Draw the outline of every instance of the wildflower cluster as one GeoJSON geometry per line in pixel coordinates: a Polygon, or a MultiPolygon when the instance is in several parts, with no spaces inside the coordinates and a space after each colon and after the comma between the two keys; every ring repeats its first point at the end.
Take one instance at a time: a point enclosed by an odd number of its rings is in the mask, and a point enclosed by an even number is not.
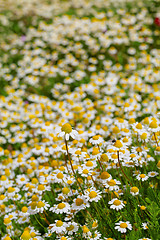
{"type": "Polygon", "coordinates": [[[2,240],[33,240],[52,239],[67,240],[76,239],[115,240],[128,239],[143,240],[158,239],[160,233],[159,220],[159,207],[160,197],[158,190],[160,186],[159,179],[160,162],[159,158],[160,150],[160,54],[158,37],[160,32],[158,21],[159,15],[156,1],[129,1],[125,0],[93,1],[82,0],[62,1],[24,1],[11,3],[7,0],[2,8],[0,19],[1,34],[2,38],[0,64],[1,68],[0,125],[0,236],[2,240]],[[8,35],[4,32],[8,28],[8,35]]]}

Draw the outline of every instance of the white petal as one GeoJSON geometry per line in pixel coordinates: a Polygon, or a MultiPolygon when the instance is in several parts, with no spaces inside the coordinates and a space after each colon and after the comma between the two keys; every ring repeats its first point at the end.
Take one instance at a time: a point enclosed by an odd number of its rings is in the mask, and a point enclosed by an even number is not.
{"type": "Polygon", "coordinates": [[[68,142],[69,138],[69,136],[68,132],[65,136],[65,137],[68,142]]]}

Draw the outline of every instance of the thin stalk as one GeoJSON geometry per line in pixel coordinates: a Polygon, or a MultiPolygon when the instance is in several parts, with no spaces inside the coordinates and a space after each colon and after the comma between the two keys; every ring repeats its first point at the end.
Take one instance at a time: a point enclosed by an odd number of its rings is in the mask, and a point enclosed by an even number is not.
{"type": "Polygon", "coordinates": [[[65,138],[64,137],[66,149],[68,157],[71,167],[73,173],[75,177],[76,181],[80,188],[83,194],[84,194],[84,192],[82,188],[80,183],[79,182],[76,177],[76,174],[73,167],[71,159],[69,154],[67,142],[65,138]]]}
{"type": "Polygon", "coordinates": [[[127,176],[123,170],[122,166],[121,165],[119,155],[119,151],[117,151],[118,158],[118,162],[121,170],[124,176],[126,177],[130,184],[132,187],[132,185],[129,178],[127,176]]]}

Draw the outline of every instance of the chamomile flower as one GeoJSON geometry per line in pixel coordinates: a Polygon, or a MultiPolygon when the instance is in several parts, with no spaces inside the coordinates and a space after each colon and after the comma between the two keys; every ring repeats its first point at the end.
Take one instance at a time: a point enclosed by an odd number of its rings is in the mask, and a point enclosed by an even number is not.
{"type": "Polygon", "coordinates": [[[74,210],[79,211],[86,208],[90,206],[90,205],[87,200],[86,197],[87,196],[81,195],[83,196],[79,195],[75,198],[74,198],[71,208],[74,210]]]}
{"type": "Polygon", "coordinates": [[[94,145],[100,145],[98,144],[103,143],[104,140],[103,139],[100,135],[96,135],[94,136],[88,141],[94,145]]]}
{"type": "Polygon", "coordinates": [[[50,208],[50,211],[57,213],[55,214],[69,213],[70,209],[70,205],[66,202],[62,202],[57,205],[54,205],[54,206],[50,208]]]}
{"type": "Polygon", "coordinates": [[[155,171],[152,171],[148,172],[148,177],[152,177],[152,178],[157,176],[159,173],[155,171]]]}
{"type": "Polygon", "coordinates": [[[102,198],[101,193],[101,191],[99,190],[97,190],[93,188],[89,189],[88,188],[85,192],[86,199],[90,202],[94,202],[93,201],[97,202],[102,198]]]}
{"type": "Polygon", "coordinates": [[[40,200],[42,201],[37,202],[36,208],[36,212],[40,212],[41,213],[45,210],[46,210],[51,206],[44,200],[40,200]]]}
{"type": "Polygon", "coordinates": [[[133,186],[130,190],[130,193],[134,196],[138,195],[139,193],[139,189],[137,187],[133,186]]]}
{"type": "Polygon", "coordinates": [[[107,189],[109,189],[109,191],[111,191],[116,190],[114,191],[119,190],[119,186],[117,186],[121,184],[121,182],[115,179],[111,179],[104,184],[107,189]]]}
{"type": "Polygon", "coordinates": [[[131,230],[132,230],[132,226],[129,221],[125,222],[121,221],[117,223],[114,224],[116,225],[115,228],[116,230],[122,233],[126,233],[128,229],[131,230]]]}
{"type": "Polygon", "coordinates": [[[69,224],[68,222],[66,227],[67,233],[68,235],[72,235],[78,231],[79,227],[79,225],[75,222],[69,222],[69,224]]]}
{"type": "Polygon", "coordinates": [[[54,233],[54,232],[58,234],[60,233],[63,234],[61,233],[65,233],[68,231],[66,229],[67,223],[64,222],[60,220],[56,220],[54,224],[50,224],[49,227],[49,231],[50,233],[54,233]]]}
{"type": "Polygon", "coordinates": [[[71,125],[69,123],[65,123],[61,128],[57,128],[56,132],[60,134],[57,135],[60,137],[66,137],[64,138],[68,141],[70,136],[74,139],[76,139],[78,137],[78,133],[77,131],[72,129],[71,125]]]}
{"type": "Polygon", "coordinates": [[[136,179],[140,181],[144,181],[148,180],[149,177],[145,174],[138,174],[136,178],[136,179]]]}
{"type": "Polygon", "coordinates": [[[149,223],[146,222],[142,223],[142,228],[145,230],[149,229],[148,228],[148,224],[149,223]]]}
{"type": "Polygon", "coordinates": [[[122,200],[120,200],[117,198],[113,198],[112,200],[107,203],[111,205],[110,208],[112,209],[116,209],[117,211],[122,209],[125,205],[122,200]]]}

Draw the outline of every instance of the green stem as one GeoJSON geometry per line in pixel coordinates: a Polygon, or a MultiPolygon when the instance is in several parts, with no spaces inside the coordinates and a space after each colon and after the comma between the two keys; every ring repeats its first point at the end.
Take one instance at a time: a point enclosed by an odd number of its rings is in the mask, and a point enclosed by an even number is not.
{"type": "Polygon", "coordinates": [[[122,166],[121,165],[119,155],[119,151],[117,151],[118,158],[118,162],[121,170],[123,174],[129,182],[131,186],[132,186],[132,185],[129,178],[127,176],[123,170],[122,166]]]}

